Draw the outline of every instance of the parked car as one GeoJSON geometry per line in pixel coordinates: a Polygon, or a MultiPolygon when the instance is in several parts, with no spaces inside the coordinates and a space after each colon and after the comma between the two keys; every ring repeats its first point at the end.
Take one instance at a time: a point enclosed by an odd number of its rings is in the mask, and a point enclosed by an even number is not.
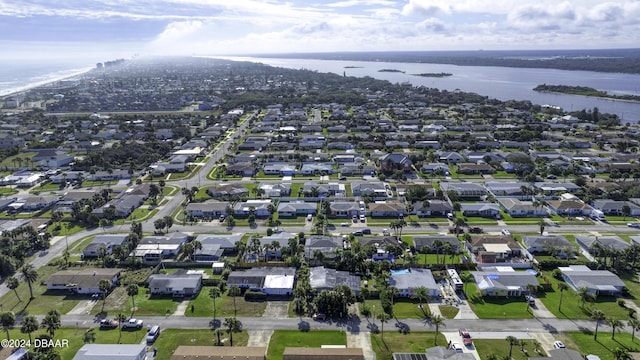
{"type": "Polygon", "coordinates": [[[313,216],[312,214],[308,214],[307,217],[307,221],[312,221],[313,217],[313,216]]]}
{"type": "Polygon", "coordinates": [[[103,319],[100,321],[100,325],[99,328],[102,329],[111,329],[116,328],[119,326],[119,322],[117,320],[109,319],[103,319]]]}
{"type": "Polygon", "coordinates": [[[362,231],[362,233],[367,235],[371,234],[371,229],[369,228],[363,228],[362,231]]]}
{"type": "Polygon", "coordinates": [[[472,233],[482,233],[483,231],[482,227],[476,226],[472,227],[469,227],[469,232],[472,233]]]}
{"type": "Polygon", "coordinates": [[[565,346],[563,342],[559,341],[556,341],[553,343],[553,347],[556,349],[561,349],[565,348],[565,346]]]}
{"type": "Polygon", "coordinates": [[[461,345],[457,342],[452,342],[450,348],[453,350],[458,353],[462,353],[463,351],[463,349],[461,345]]]}
{"type": "Polygon", "coordinates": [[[364,214],[361,214],[359,217],[359,218],[361,222],[365,222],[366,220],[366,218],[364,214]]]}
{"type": "Polygon", "coordinates": [[[628,223],[627,226],[629,227],[636,228],[640,228],[640,223],[628,223]]]}
{"type": "Polygon", "coordinates": [[[353,215],[352,218],[352,220],[354,223],[358,222],[358,219],[357,215],[353,215]]]}
{"type": "Polygon", "coordinates": [[[357,230],[359,231],[354,231],[352,234],[352,235],[357,236],[363,236],[363,231],[357,230]]]}
{"type": "Polygon", "coordinates": [[[467,346],[471,346],[473,343],[473,342],[468,330],[463,328],[461,329],[459,329],[459,333],[463,340],[463,344],[467,346]]]}
{"type": "Polygon", "coordinates": [[[316,313],[312,315],[313,320],[321,321],[326,320],[326,315],[322,313],[316,313]]]}
{"type": "Polygon", "coordinates": [[[141,329],[143,326],[143,321],[144,320],[140,319],[131,318],[123,323],[122,326],[123,329],[141,329]]]}
{"type": "Polygon", "coordinates": [[[524,297],[529,306],[535,306],[535,297],[532,295],[528,295],[524,297]]]}
{"type": "Polygon", "coordinates": [[[502,229],[501,232],[502,234],[506,236],[510,236],[511,235],[510,231],[506,229],[502,229]]]}
{"type": "Polygon", "coordinates": [[[148,332],[146,339],[147,344],[151,344],[155,342],[155,340],[159,337],[160,333],[160,326],[158,325],[156,325],[152,327],[151,328],[148,332]]]}

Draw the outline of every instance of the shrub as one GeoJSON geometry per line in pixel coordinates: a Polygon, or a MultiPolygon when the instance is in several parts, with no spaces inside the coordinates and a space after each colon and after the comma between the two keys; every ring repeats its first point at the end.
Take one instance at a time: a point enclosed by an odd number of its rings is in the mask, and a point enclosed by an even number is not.
{"type": "Polygon", "coordinates": [[[625,303],[624,299],[618,299],[617,302],[617,304],[621,307],[625,308],[626,307],[626,303],[625,303]]]}
{"type": "Polygon", "coordinates": [[[250,290],[245,292],[244,299],[247,301],[266,301],[267,297],[268,296],[264,293],[256,291],[252,291],[250,290]]]}

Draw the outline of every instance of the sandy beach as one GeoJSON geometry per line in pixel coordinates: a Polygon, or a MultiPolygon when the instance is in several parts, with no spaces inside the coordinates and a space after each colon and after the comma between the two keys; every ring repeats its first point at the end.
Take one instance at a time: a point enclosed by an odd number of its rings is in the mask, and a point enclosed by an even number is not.
{"type": "Polygon", "coordinates": [[[0,90],[0,98],[2,99],[19,94],[32,89],[49,84],[57,82],[63,80],[72,79],[79,76],[87,73],[96,68],[92,66],[91,67],[87,67],[59,72],[55,73],[61,73],[57,75],[42,81],[34,82],[23,86],[2,90],[0,90]]]}

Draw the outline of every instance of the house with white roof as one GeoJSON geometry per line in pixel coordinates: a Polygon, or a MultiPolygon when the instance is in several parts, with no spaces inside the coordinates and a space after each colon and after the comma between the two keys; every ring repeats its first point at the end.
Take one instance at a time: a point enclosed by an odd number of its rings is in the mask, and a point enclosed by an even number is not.
{"type": "Polygon", "coordinates": [[[506,266],[497,266],[493,267],[485,267],[480,271],[472,272],[475,282],[483,296],[520,296],[526,292],[529,285],[539,286],[539,282],[533,273],[526,271],[515,271],[512,267],[506,266]]]}
{"type": "Polygon", "coordinates": [[[397,270],[392,270],[389,280],[389,285],[397,288],[401,297],[412,297],[417,287],[426,287],[429,291],[429,295],[433,298],[443,296],[440,287],[436,282],[430,269],[410,268],[409,269],[397,270]]]}

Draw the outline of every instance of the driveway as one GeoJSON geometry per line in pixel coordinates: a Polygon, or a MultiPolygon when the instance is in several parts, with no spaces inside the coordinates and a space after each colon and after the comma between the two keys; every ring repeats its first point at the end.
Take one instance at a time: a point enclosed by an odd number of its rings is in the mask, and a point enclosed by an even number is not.
{"type": "Polygon", "coordinates": [[[67,314],[72,315],[83,315],[90,314],[90,312],[96,304],[97,304],[102,301],[101,300],[97,301],[93,300],[81,300],[74,308],[70,310],[67,314]]]}
{"type": "Polygon", "coordinates": [[[268,301],[262,317],[273,318],[288,318],[288,311],[289,301],[268,301]]]}

